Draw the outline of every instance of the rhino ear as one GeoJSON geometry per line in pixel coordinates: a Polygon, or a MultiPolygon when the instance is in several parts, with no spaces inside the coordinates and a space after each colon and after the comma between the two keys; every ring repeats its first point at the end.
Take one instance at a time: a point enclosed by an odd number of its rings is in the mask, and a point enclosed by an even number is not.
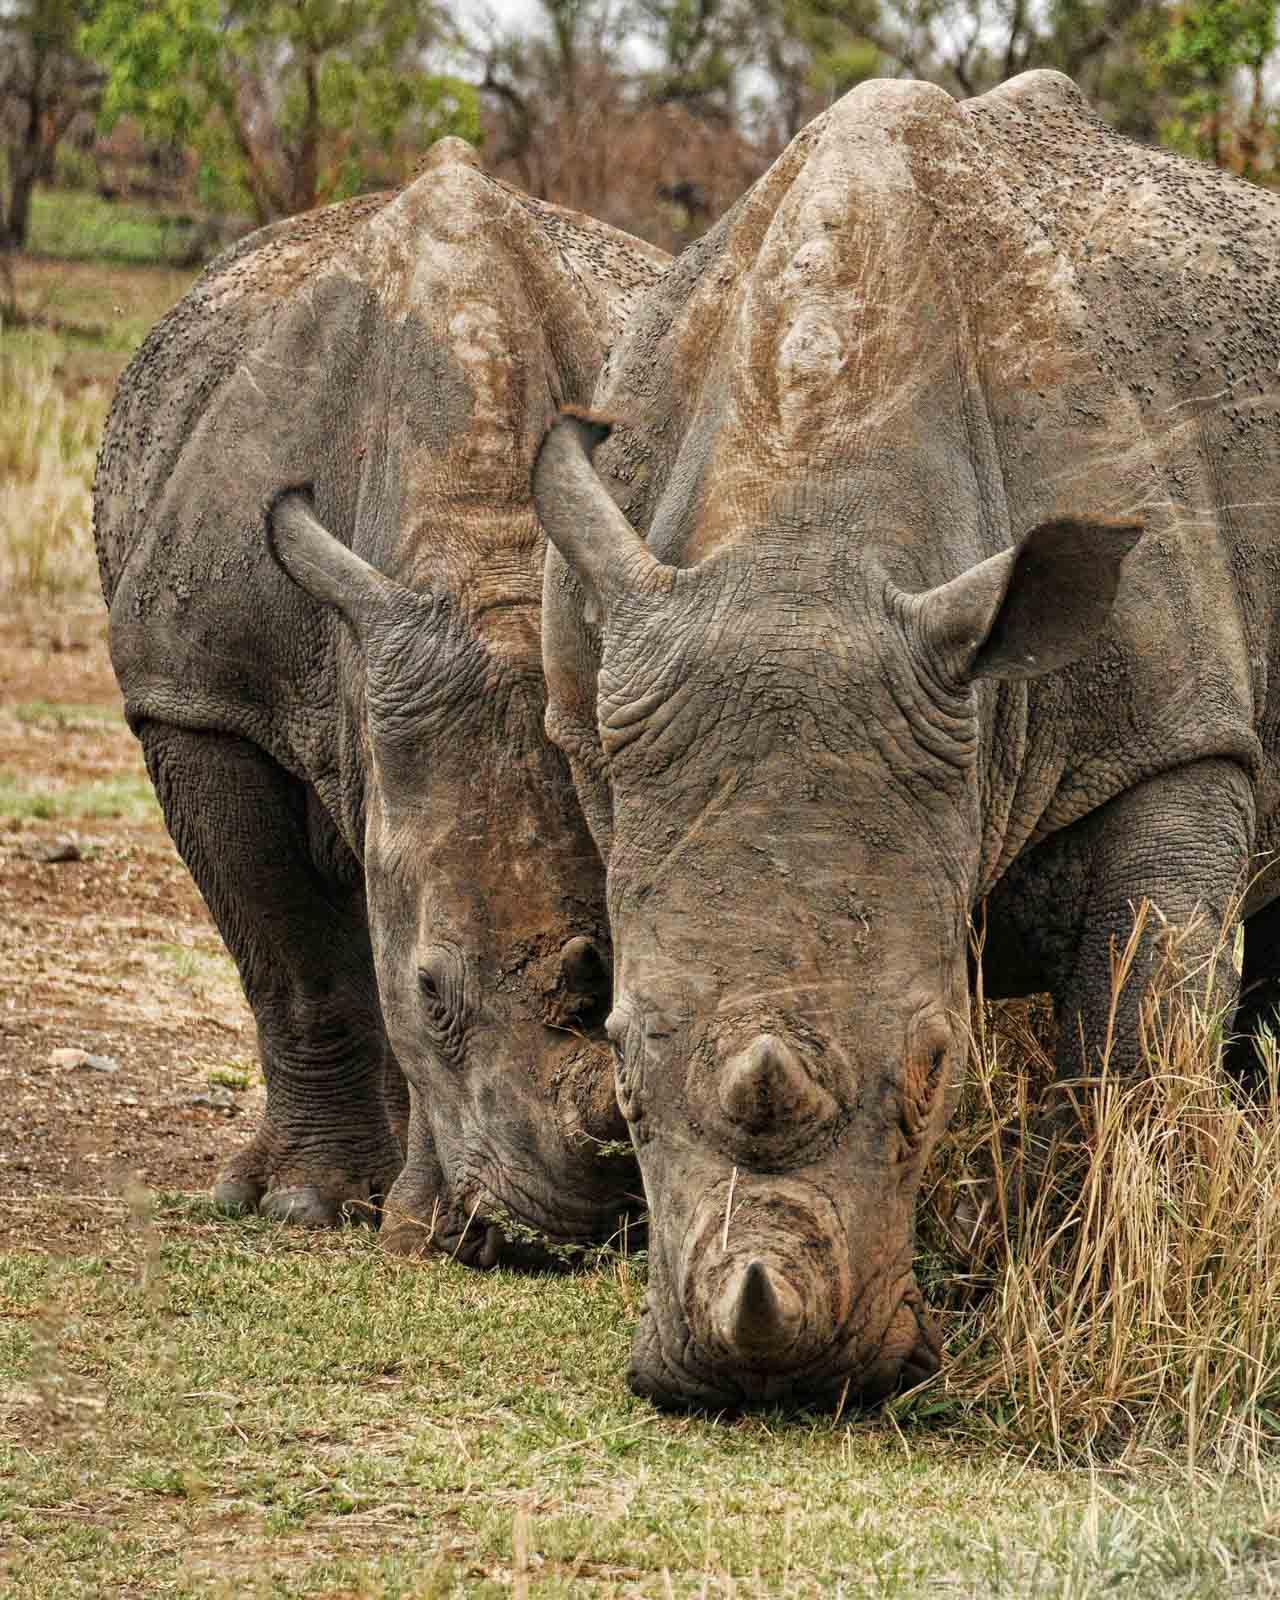
{"type": "Polygon", "coordinates": [[[319,602],[333,606],[350,625],[363,647],[372,624],[387,612],[398,586],[345,546],[319,522],[312,509],[309,488],[290,488],[277,493],[268,504],[265,521],[269,548],[280,567],[293,582],[319,602]]]}
{"type": "Polygon", "coordinates": [[[670,570],[658,562],[605,489],[591,463],[595,448],[610,436],[612,420],[571,407],[562,410],[543,438],[533,469],[532,488],[537,514],[547,537],[565,559],[582,585],[587,603],[587,622],[597,622],[617,596],[629,589],[642,588],[670,575],[670,570]]]}
{"type": "Polygon", "coordinates": [[[1092,647],[1111,614],[1124,561],[1141,536],[1144,527],[1140,521],[1061,518],[1040,524],[1015,548],[983,561],[949,582],[917,597],[920,625],[928,643],[949,672],[961,681],[979,678],[1030,679],[1080,660],[1092,647]]]}

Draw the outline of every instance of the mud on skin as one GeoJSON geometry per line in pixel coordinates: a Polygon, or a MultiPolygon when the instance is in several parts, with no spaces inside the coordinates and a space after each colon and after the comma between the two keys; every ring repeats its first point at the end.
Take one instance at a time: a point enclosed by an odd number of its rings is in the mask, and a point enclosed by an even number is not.
{"type": "MultiPolygon", "coordinates": [[[[1107,1032],[1111,949],[1145,896],[1174,924],[1202,915],[1207,940],[1277,843],[1277,499],[1280,483],[1278,199],[1222,173],[1126,142],[1100,124],[1061,75],[1032,72],[964,105],[924,83],[865,83],[812,124],[717,227],[682,255],[636,308],[587,414],[564,414],[548,433],[535,468],[535,501],[549,537],[543,632],[550,718],[608,868],[617,1081],[650,1202],[650,1291],[633,1354],[632,1387],[671,1407],[874,1398],[933,1369],[939,1348],[911,1272],[914,1206],[922,1168],[944,1125],[967,1043],[967,919],[987,901],[989,995],[1050,991],[1060,1023],[1062,1075],[1092,1069],[1107,1032]]],[[[1279,990],[1273,869],[1243,902],[1247,1024],[1279,990]]],[[[1117,1015],[1116,1066],[1133,1062],[1149,945],[1117,1015]]],[[[1219,995],[1236,994],[1237,974],[1219,970],[1219,995]]]]}
{"type": "Polygon", "coordinates": [[[214,1193],[223,1205],[319,1227],[384,1206],[386,1244],[412,1253],[433,1243],[479,1265],[541,1259],[525,1242],[509,1246],[494,1218],[509,1216],[557,1241],[607,1238],[636,1203],[635,1164],[599,1148],[622,1134],[601,1026],[609,1002],[610,952],[598,857],[579,812],[565,759],[547,739],[539,638],[543,545],[528,495],[532,454],[558,400],[586,397],[629,305],[666,264],[662,254],[586,218],[533,201],[486,177],[465,144],[442,141],[413,185],[276,224],[219,258],[148,339],[122,379],[104,437],[95,490],[95,524],[115,668],[171,833],[236,961],[256,1021],[268,1099],[262,1127],[222,1172],[214,1193]]]}

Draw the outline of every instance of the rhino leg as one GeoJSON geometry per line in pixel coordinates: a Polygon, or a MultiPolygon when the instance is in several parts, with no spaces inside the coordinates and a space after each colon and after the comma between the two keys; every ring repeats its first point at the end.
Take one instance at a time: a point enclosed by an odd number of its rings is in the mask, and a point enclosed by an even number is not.
{"type": "Polygon", "coordinates": [[[306,790],[256,747],[236,737],[148,723],[139,729],[147,764],[171,834],[235,960],[255,1020],[268,1097],[264,1118],[254,1137],[228,1164],[215,1184],[214,1200],[233,1213],[251,1211],[308,1226],[333,1226],[343,1219],[344,1207],[376,1204],[388,1192],[402,1163],[383,1099],[391,1061],[377,998],[359,868],[333,834],[317,839],[316,813],[306,790]]]}
{"type": "Polygon", "coordinates": [[[407,1154],[405,1165],[385,1201],[380,1244],[393,1254],[414,1258],[430,1253],[433,1247],[440,1201],[444,1188],[443,1174],[436,1157],[433,1135],[421,1096],[408,1085],[410,1102],[409,1127],[404,1144],[407,1154]]]}
{"type": "Polygon", "coordinates": [[[1234,1006],[1239,977],[1232,963],[1232,928],[1225,926],[1246,876],[1254,828],[1254,807],[1250,782],[1241,768],[1226,760],[1205,760],[1163,773],[1121,794],[1073,828],[1045,858],[1049,871],[1040,875],[1040,907],[1075,905],[1079,917],[1075,929],[1043,941],[1043,960],[1060,1026],[1057,1067],[1063,1080],[1094,1072],[1110,1040],[1110,1064],[1121,1071],[1137,1065],[1141,1051],[1141,1009],[1168,950],[1174,950],[1191,995],[1203,1004],[1212,987],[1214,1005],[1234,1006]],[[1145,899],[1154,906],[1129,979],[1112,1011],[1112,968],[1131,937],[1136,909],[1145,899]],[[1189,930],[1170,943],[1170,929],[1189,930]]]}
{"type": "Polygon", "coordinates": [[[1244,951],[1240,987],[1240,997],[1225,1058],[1226,1067],[1246,1092],[1256,1093],[1266,1088],[1265,1069],[1257,1048],[1257,1042],[1264,1027],[1280,1038],[1280,899],[1252,914],[1244,923],[1244,951]]]}
{"type": "Polygon", "coordinates": [[[1194,937],[1179,944],[1178,953],[1194,994],[1203,1001],[1212,975],[1217,1005],[1233,1003],[1239,981],[1231,960],[1231,929],[1223,936],[1223,924],[1246,876],[1254,824],[1253,796],[1245,773],[1231,761],[1206,760],[1171,770],[1134,787],[1048,840],[1017,862],[988,901],[988,936],[983,962],[985,989],[992,998],[1048,990],[1053,996],[1059,1027],[1057,1073],[1064,1081],[1095,1071],[1110,1032],[1110,1064],[1123,1071],[1136,1065],[1140,1055],[1140,1011],[1163,956],[1168,927],[1194,926],[1194,937]],[[1124,950],[1133,931],[1135,910],[1145,898],[1156,908],[1113,1017],[1111,1009],[1113,960],[1124,950]]]}

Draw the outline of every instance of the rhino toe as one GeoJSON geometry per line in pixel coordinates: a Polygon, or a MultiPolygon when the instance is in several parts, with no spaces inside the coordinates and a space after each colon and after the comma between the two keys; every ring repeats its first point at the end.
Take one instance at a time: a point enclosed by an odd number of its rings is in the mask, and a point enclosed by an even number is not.
{"type": "Polygon", "coordinates": [[[264,1190],[263,1185],[256,1181],[235,1176],[227,1176],[219,1179],[212,1191],[213,1204],[221,1211],[229,1215],[238,1217],[254,1214],[258,1209],[264,1190]]]}
{"type": "Polygon", "coordinates": [[[261,1215],[275,1221],[309,1228],[324,1229],[337,1227],[343,1219],[343,1203],[341,1197],[312,1185],[300,1185],[272,1190],[262,1198],[259,1207],[261,1215]]]}

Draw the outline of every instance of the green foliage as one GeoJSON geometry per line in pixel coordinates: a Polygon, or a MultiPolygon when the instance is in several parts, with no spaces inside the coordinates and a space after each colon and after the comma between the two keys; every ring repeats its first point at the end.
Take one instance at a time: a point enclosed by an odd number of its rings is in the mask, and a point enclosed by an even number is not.
{"type": "Polygon", "coordinates": [[[649,6],[668,66],[662,80],[664,92],[685,97],[706,96],[724,92],[730,86],[733,72],[729,42],[722,27],[717,27],[717,12],[724,13],[728,8],[700,3],[696,0],[659,0],[649,6]]]}
{"type": "Polygon", "coordinates": [[[1277,0],[1191,0],[1173,10],[1167,26],[1149,51],[1155,74],[1172,94],[1171,112],[1162,121],[1161,134],[1165,141],[1191,154],[1254,173],[1262,130],[1263,69],[1276,44],[1277,0]],[[1241,140],[1232,116],[1231,97],[1233,81],[1244,68],[1253,75],[1254,99],[1241,140]],[[1232,144],[1245,146],[1236,161],[1229,160],[1232,144]]]}
{"type": "Polygon", "coordinates": [[[815,86],[830,99],[837,98],[858,84],[877,75],[880,69],[880,54],[875,45],[864,39],[854,38],[820,51],[815,56],[813,75],[815,86]]]}
{"type": "Polygon", "coordinates": [[[396,142],[420,150],[444,133],[479,138],[478,102],[474,89],[459,79],[425,70],[422,53],[443,34],[436,14],[416,0],[298,0],[292,4],[239,0],[102,0],[83,44],[109,71],[102,113],[107,126],[130,115],[150,134],[190,146],[199,153],[201,190],[207,200],[224,208],[248,205],[261,220],[338,198],[398,174],[387,171],[387,152],[396,142]]]}
{"type": "Polygon", "coordinates": [[[1161,54],[1166,65],[1185,70],[1202,83],[1220,86],[1234,68],[1263,62],[1275,46],[1276,0],[1196,0],[1177,9],[1164,39],[1161,54]]]}

